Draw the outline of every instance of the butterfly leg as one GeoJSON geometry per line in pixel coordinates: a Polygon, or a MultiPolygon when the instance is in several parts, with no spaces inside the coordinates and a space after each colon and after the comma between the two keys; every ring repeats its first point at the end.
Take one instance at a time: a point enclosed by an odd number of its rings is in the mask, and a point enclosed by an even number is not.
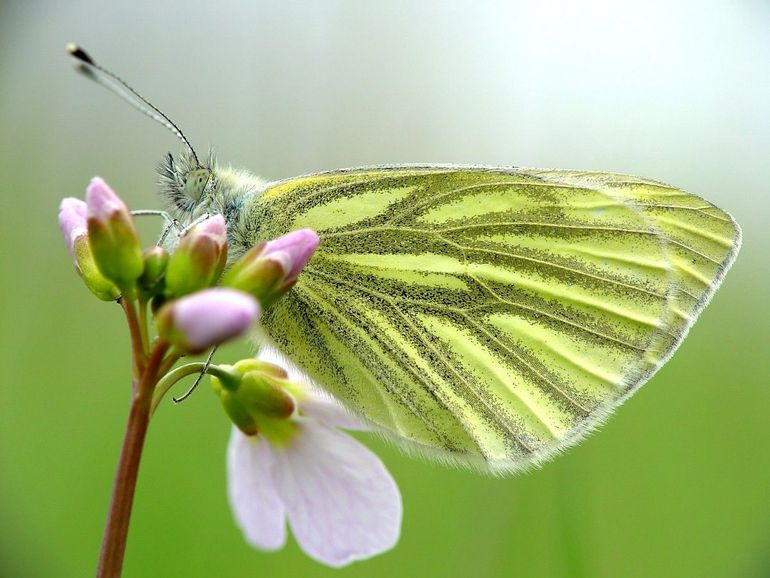
{"type": "Polygon", "coordinates": [[[156,244],[157,246],[161,246],[172,229],[176,229],[179,236],[181,237],[184,230],[178,220],[172,218],[169,212],[157,210],[134,210],[130,212],[134,216],[144,216],[148,215],[159,216],[163,218],[165,222],[164,228],[156,244]]]}
{"type": "MultiPolygon", "coordinates": [[[[181,229],[178,233],[180,238],[184,236],[187,232],[210,217],[209,213],[204,213],[204,214],[195,219],[190,223],[181,229]]],[[[179,222],[175,221],[177,224],[179,222]]]]}
{"type": "Polygon", "coordinates": [[[185,400],[192,394],[199,384],[203,377],[206,373],[211,363],[213,357],[217,349],[216,345],[211,351],[207,358],[201,371],[198,375],[195,381],[191,387],[181,396],[172,398],[174,403],[179,403],[185,400]]]}

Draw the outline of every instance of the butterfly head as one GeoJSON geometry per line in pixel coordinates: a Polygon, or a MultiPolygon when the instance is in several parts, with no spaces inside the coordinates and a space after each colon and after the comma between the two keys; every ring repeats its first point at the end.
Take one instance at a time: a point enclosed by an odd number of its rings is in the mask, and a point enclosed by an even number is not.
{"type": "Polygon", "coordinates": [[[213,152],[209,152],[208,162],[200,165],[192,153],[186,151],[176,157],[169,153],[161,163],[159,168],[161,192],[165,199],[170,209],[185,220],[192,218],[203,212],[208,205],[211,195],[216,191],[218,183],[216,176],[215,158],[213,152]]]}

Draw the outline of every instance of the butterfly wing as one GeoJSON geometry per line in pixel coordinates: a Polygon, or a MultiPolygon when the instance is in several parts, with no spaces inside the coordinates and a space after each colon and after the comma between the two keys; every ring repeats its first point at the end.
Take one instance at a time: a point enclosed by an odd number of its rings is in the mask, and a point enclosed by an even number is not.
{"type": "Polygon", "coordinates": [[[321,244],[294,288],[265,314],[263,326],[278,348],[315,381],[408,450],[493,471],[514,471],[540,462],[581,438],[637,389],[670,357],[716,288],[738,252],[741,231],[729,215],[696,196],[657,182],[615,174],[544,170],[405,166],[335,171],[270,184],[252,204],[249,216],[251,242],[267,239],[306,226],[319,232],[321,244]]]}

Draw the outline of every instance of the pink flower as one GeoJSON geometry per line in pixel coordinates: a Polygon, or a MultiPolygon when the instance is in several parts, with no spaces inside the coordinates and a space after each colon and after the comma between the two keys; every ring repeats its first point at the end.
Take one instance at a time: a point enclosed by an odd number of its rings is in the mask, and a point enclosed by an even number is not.
{"type": "MultiPolygon", "coordinates": [[[[379,554],[392,548],[399,538],[402,513],[401,497],[395,482],[379,458],[365,446],[339,429],[367,429],[360,421],[348,413],[330,397],[314,389],[308,389],[297,396],[297,411],[292,418],[295,428],[288,440],[276,443],[265,435],[248,436],[233,426],[227,457],[229,499],[237,522],[249,543],[262,550],[275,550],[285,545],[287,520],[300,547],[313,559],[333,567],[338,567],[379,554]]],[[[307,378],[290,365],[288,374],[295,380],[308,382],[307,378]]],[[[276,354],[266,350],[259,358],[269,361],[276,354]]]]}
{"type": "Polygon", "coordinates": [[[239,291],[223,288],[212,288],[201,291],[166,304],[158,314],[158,327],[161,335],[185,351],[192,353],[198,353],[242,334],[248,330],[260,314],[260,308],[255,299],[249,295],[239,291]]]}

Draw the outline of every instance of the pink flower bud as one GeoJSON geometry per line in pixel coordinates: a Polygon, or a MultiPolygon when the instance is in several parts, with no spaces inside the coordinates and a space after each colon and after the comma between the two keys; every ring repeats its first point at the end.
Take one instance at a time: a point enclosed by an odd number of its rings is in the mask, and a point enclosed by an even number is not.
{"type": "Polygon", "coordinates": [[[227,235],[225,219],[222,215],[213,215],[194,227],[194,231],[211,235],[217,238],[220,244],[225,244],[227,240],[227,235]]]}
{"type": "Polygon", "coordinates": [[[182,296],[211,286],[216,283],[226,264],[227,258],[227,238],[225,220],[220,214],[207,219],[188,232],[180,241],[169,262],[166,274],[166,287],[168,296],[182,296]]]}
{"type": "Polygon", "coordinates": [[[125,204],[101,177],[94,177],[89,184],[86,193],[87,215],[90,218],[94,218],[103,221],[108,221],[114,214],[122,212],[129,213],[128,207],[125,204]]]}
{"type": "Polygon", "coordinates": [[[90,247],[86,220],[87,206],[85,202],[74,198],[64,198],[60,204],[59,219],[59,225],[76,269],[88,288],[99,298],[106,301],[114,300],[119,296],[120,292],[114,284],[103,276],[97,267],[90,247]]]}
{"type": "Polygon", "coordinates": [[[265,244],[262,253],[262,258],[270,258],[281,261],[288,269],[285,280],[290,283],[295,281],[302,268],[306,265],[319,243],[319,236],[312,229],[301,229],[282,236],[265,244]]]}
{"type": "Polygon", "coordinates": [[[222,284],[248,292],[257,298],[264,306],[268,306],[294,284],[300,272],[310,259],[319,242],[319,236],[309,228],[292,232],[277,239],[254,247],[236,262],[223,279],[222,284]]]}
{"type": "Polygon", "coordinates": [[[142,251],[132,217],[126,205],[101,178],[95,177],[88,186],[86,194],[88,233],[96,264],[103,275],[115,283],[125,291],[131,291],[136,280],[142,274],[143,266],[142,251]]]}
{"type": "Polygon", "coordinates": [[[240,291],[224,288],[211,288],[190,295],[164,305],[158,313],[158,328],[160,334],[182,350],[191,353],[198,353],[242,334],[248,329],[259,316],[260,312],[259,305],[253,297],[240,291]]]}
{"type": "Polygon", "coordinates": [[[75,258],[73,246],[75,238],[83,235],[87,235],[87,224],[86,220],[87,206],[84,201],[69,196],[61,201],[59,209],[59,225],[71,256],[75,258]]]}

